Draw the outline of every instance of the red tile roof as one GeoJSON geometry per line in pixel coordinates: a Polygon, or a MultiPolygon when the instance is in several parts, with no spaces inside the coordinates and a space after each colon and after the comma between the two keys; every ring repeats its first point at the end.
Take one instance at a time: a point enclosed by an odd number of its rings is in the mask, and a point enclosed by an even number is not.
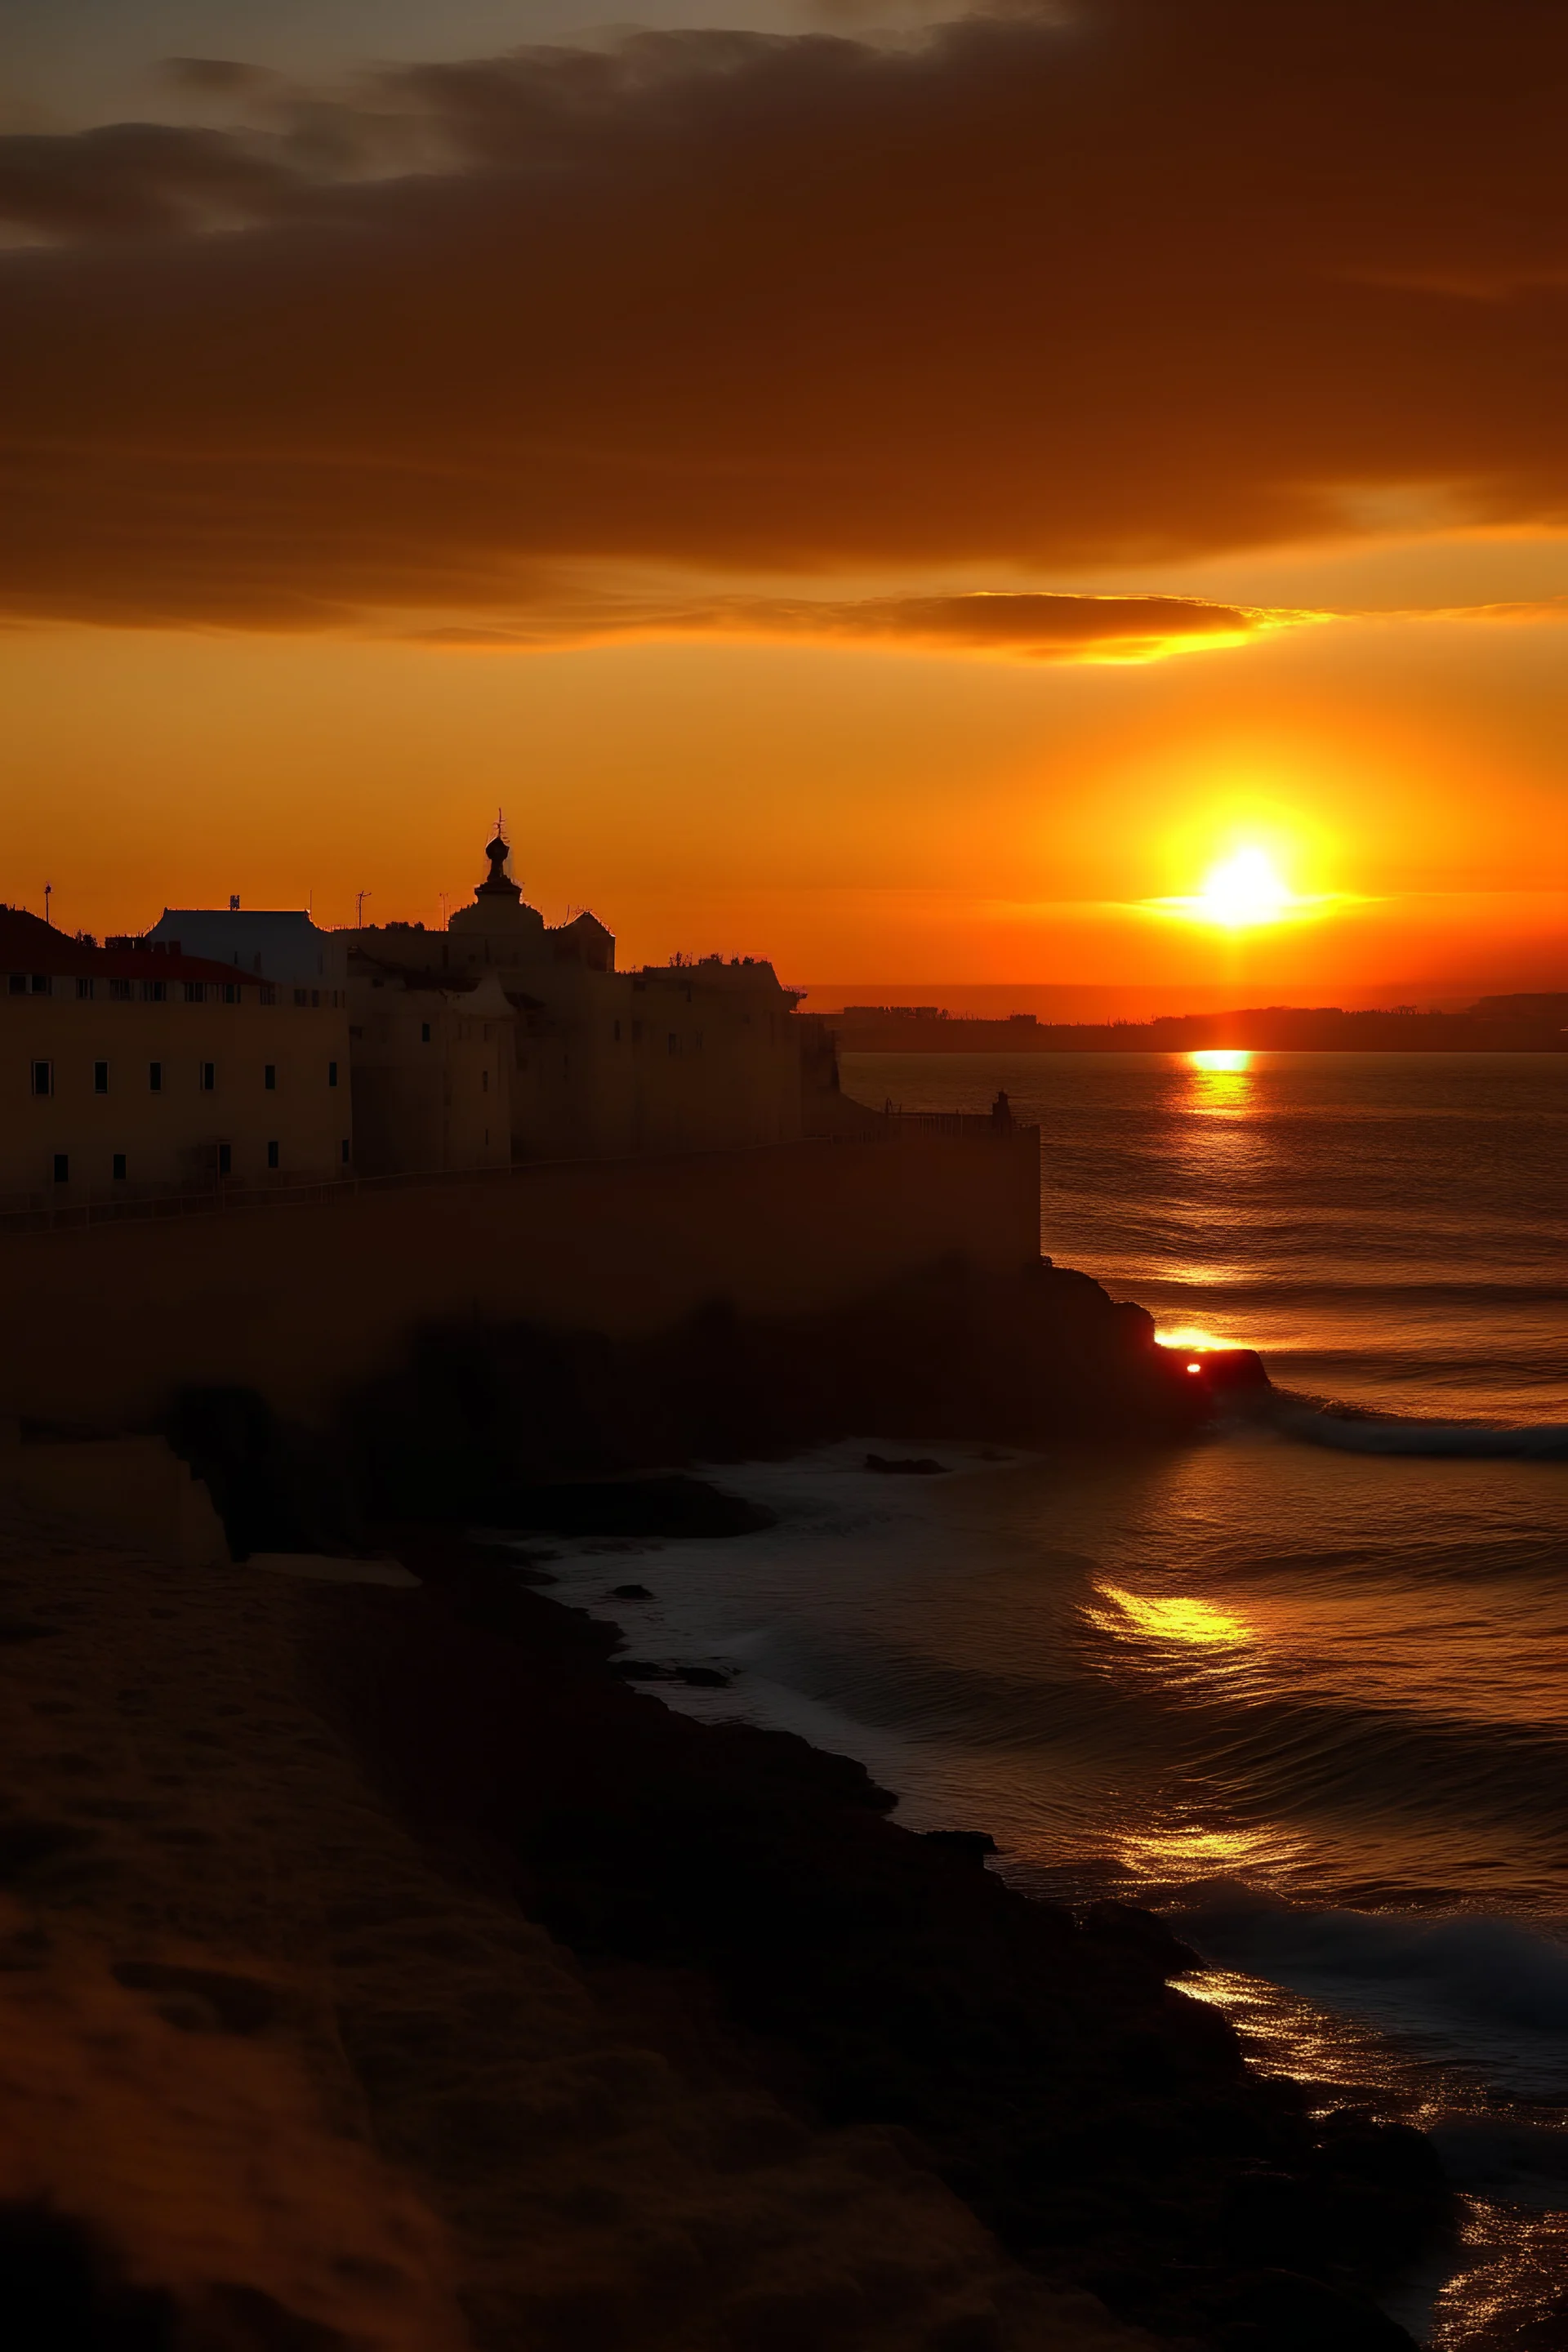
{"type": "Polygon", "coordinates": [[[78,940],[22,909],[0,907],[0,971],[128,979],[196,981],[259,987],[263,981],[216,961],[184,955],[161,948],[100,948],[89,940],[78,940]]]}

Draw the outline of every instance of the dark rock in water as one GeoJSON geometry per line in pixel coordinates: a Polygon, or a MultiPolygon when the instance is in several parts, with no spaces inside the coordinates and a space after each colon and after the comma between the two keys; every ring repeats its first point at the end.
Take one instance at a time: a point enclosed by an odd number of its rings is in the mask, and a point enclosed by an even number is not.
{"type": "Polygon", "coordinates": [[[1415,2253],[1428,2235],[1432,2212],[1442,2208],[1449,2197],[1447,2179],[1432,2141],[1408,2125],[1375,2121],[1349,2111],[1330,2116],[1323,2128],[1323,2155],[1327,2177],[1323,2193],[1332,2208],[1335,2231],[1367,2261],[1390,2246],[1405,2257],[1415,2253]]]}
{"type": "MultiPolygon", "coordinates": [[[[436,1524],[554,1526],[581,1536],[624,1537],[741,1532],[762,1518],[698,1523],[668,1507],[631,1516],[558,1518],[560,1482],[600,1484],[649,1465],[745,1459],[843,1440],[869,1429],[935,1430],[969,1444],[1030,1446],[1068,1434],[1163,1438],[1200,1428],[1214,1415],[1217,1389],[1264,1382],[1260,1364],[1246,1351],[1212,1351],[1209,1378],[1189,1377],[1181,1353],[1156,1345],[1152,1318],[1135,1305],[1115,1303],[1089,1276],[1042,1262],[1013,1275],[984,1275],[954,1259],[837,1310],[761,1318],[716,1303],[661,1333],[627,1339],[523,1325],[431,1325],[416,1336],[405,1368],[367,1385],[345,1403],[335,1435],[339,1457],[364,1509],[378,1518],[436,1524]],[[527,1496],[541,1511],[542,1491],[557,1497],[545,1517],[504,1518],[527,1496]]],[[[877,1454],[897,1475],[938,1475],[939,1463],[877,1454]]]]}
{"type": "Polygon", "coordinates": [[[1245,2352],[1412,2352],[1412,2340],[1405,2329],[1371,2304],[1316,2277],[1282,2269],[1259,2269],[1242,2275],[1210,2304],[1212,2315],[1224,2329],[1220,2341],[1245,2352]]]}
{"type": "Polygon", "coordinates": [[[618,1660],[614,1662],[614,1671],[626,1680],[635,1682],[677,1682],[696,1688],[727,1688],[732,1679],[719,1670],[701,1666],[674,1666],[640,1660],[618,1660]]]}
{"type": "Polygon", "coordinates": [[[874,1453],[867,1453],[863,1466],[869,1471],[885,1475],[942,1475],[946,1466],[932,1457],[886,1457],[874,1453]]]}
{"type": "Polygon", "coordinates": [[[1256,1350],[1242,1349],[1214,1349],[1195,1352],[1183,1360],[1199,1364],[1203,1383],[1213,1391],[1229,1392],[1268,1390],[1271,1386],[1261,1358],[1256,1350]]]}
{"type": "Polygon", "coordinates": [[[607,1597],[614,1600],[638,1601],[652,1601],[655,1596],[649,1589],[639,1583],[633,1582],[620,1585],[611,1589],[607,1597]]]}
{"type": "Polygon", "coordinates": [[[928,1842],[942,1845],[981,1861],[1000,1850],[993,1834],[984,1831],[949,1828],[928,1831],[922,1833],[928,1842]]]}
{"type": "Polygon", "coordinates": [[[1097,1942],[1155,1969],[1163,1981],[1203,1966],[1197,1954],[1175,1936],[1156,1915],[1142,1907],[1104,1900],[1091,1906],[1084,1915],[1084,1932],[1097,1942]]]}

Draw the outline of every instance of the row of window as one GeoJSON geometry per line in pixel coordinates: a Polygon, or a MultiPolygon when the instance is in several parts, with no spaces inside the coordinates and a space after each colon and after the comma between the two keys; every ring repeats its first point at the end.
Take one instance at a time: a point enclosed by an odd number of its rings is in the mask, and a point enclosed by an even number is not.
{"type": "MultiPolygon", "coordinates": [[[[35,1097],[52,1097],[56,1091],[54,1062],[39,1060],[30,1063],[31,1090],[35,1097]]],[[[105,1097],[110,1092],[110,1064],[105,1059],[93,1063],[93,1092],[105,1097]]],[[[213,1092],[217,1088],[217,1066],[210,1060],[197,1064],[199,1091],[213,1092]]],[[[173,1067],[161,1061],[152,1061],[147,1065],[149,1091],[159,1094],[164,1090],[165,1071],[173,1067]]],[[[264,1091],[277,1091],[277,1066],[269,1063],[262,1066],[264,1091]]],[[[327,1086],[333,1089],[339,1085],[339,1065],[335,1059],[327,1063],[327,1086]]]]}
{"type": "MultiPolygon", "coordinates": [[[[221,1178],[233,1174],[233,1147],[229,1142],[220,1141],[214,1147],[216,1173],[221,1178]]],[[[71,1182],[71,1155],[63,1151],[52,1155],[53,1181],[58,1185],[71,1182]]],[[[129,1154],[122,1152],[110,1154],[110,1181],[117,1183],[129,1181],[129,1154]]],[[[281,1149],[279,1140],[268,1140],[265,1146],[267,1170],[273,1171],[279,1171],[281,1166],[281,1149]]],[[[350,1139],[342,1138],[340,1148],[341,1164],[348,1165],[351,1158],[350,1139]]]]}
{"type": "MultiPolygon", "coordinates": [[[[641,1020],[633,1020],[630,1024],[631,1043],[637,1045],[642,1042],[644,1024],[641,1020]]],[[[679,1055],[680,1047],[678,1033],[667,1033],[667,1053],[672,1056],[679,1055]]],[[[692,1035],[692,1050],[700,1052],[703,1049],[704,1033],[699,1029],[692,1035]]],[[[617,1018],[613,1024],[613,1042],[619,1044],[622,1039],[622,1022],[617,1018]]]]}
{"type": "MultiPolygon", "coordinates": [[[[100,992],[110,1002],[165,1003],[171,1001],[171,989],[181,992],[185,1003],[238,1003],[242,998],[241,982],[187,981],[172,983],[163,979],[110,979],[101,982],[94,976],[77,976],[73,986],[79,1000],[97,1001],[100,992]]],[[[39,995],[69,994],[69,985],[62,975],[57,991],[55,975],[12,973],[7,978],[10,995],[39,995]]],[[[296,988],[290,992],[294,1006],[320,1010],[324,997],[334,1010],[346,999],[346,991],[296,988]]],[[[279,992],[273,983],[262,982],[258,987],[258,1001],[266,1006],[278,1003],[279,992]]]]}

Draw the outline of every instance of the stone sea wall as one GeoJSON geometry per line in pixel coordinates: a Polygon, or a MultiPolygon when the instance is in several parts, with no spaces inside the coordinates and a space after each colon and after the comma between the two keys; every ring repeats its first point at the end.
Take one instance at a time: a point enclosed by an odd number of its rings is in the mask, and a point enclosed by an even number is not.
{"type": "Polygon", "coordinates": [[[411,1331],[429,1323],[532,1324],[630,1339],[668,1328],[716,1301],[746,1315],[826,1313],[946,1258],[990,1274],[1013,1273],[1038,1252],[1038,1136],[1026,1130],[981,1138],[931,1132],[631,1161],[537,1164],[485,1175],[343,1187],[273,1205],[0,1234],[0,1419],[102,1433],[160,1424],[174,1391],[194,1383],[250,1388],[279,1412],[318,1422],[348,1392],[400,1363],[411,1331]]]}

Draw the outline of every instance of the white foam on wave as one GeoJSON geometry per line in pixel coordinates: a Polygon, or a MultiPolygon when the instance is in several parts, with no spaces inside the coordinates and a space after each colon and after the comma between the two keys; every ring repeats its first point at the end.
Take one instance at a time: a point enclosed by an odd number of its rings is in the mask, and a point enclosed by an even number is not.
{"type": "Polygon", "coordinates": [[[1181,1913],[1175,1925],[1205,1956],[1371,2018],[1395,2034],[1415,2033],[1436,2055],[1474,2064],[1516,2096],[1561,2103],[1568,2094],[1568,1927],[1557,1920],[1532,1922],[1475,1914],[1423,1917],[1405,1913],[1364,1913],[1291,1905],[1237,1886],[1214,1887],[1181,1913]]]}
{"type": "Polygon", "coordinates": [[[1512,1426],[1389,1416],[1345,1416],[1282,1394],[1270,1417],[1279,1433],[1321,1447],[1359,1454],[1437,1458],[1568,1460],[1568,1426],[1553,1423],[1512,1426]]]}

